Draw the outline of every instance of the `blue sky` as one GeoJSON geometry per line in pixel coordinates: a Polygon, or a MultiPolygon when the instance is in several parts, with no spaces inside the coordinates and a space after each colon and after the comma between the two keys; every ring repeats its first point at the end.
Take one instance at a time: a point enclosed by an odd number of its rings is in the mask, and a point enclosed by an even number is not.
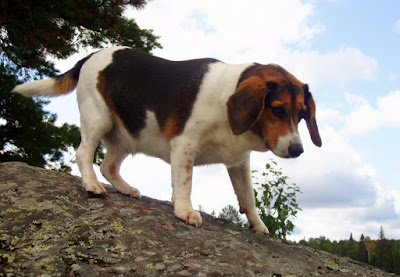
{"type": "MultiPolygon", "coordinates": [[[[317,104],[317,118],[323,142],[322,148],[317,148],[312,145],[303,122],[300,128],[306,152],[296,160],[275,159],[283,170],[304,192],[298,199],[303,210],[295,221],[296,229],[291,238],[295,240],[323,235],[333,239],[348,239],[351,231],[356,239],[362,234],[377,238],[381,224],[387,237],[400,239],[400,174],[398,158],[400,154],[399,140],[400,134],[400,2],[395,0],[381,1],[350,0],[312,1],[287,0],[277,1],[256,0],[244,1],[233,0],[205,1],[153,0],[141,11],[127,11],[126,15],[134,18],[142,28],[153,29],[155,34],[159,35],[163,49],[154,50],[154,54],[168,59],[177,60],[204,57],[213,57],[229,63],[255,62],[280,64],[309,85],[317,104]]],[[[157,160],[139,155],[129,159],[123,164],[122,175],[145,195],[159,199],[170,200],[171,194],[169,166],[157,160]],[[148,175],[156,169],[158,174],[148,175]]],[[[208,212],[220,210],[228,204],[236,204],[236,198],[224,168],[218,165],[195,169],[192,199],[196,207],[201,204],[208,212]]],[[[75,95],[54,99],[48,108],[59,115],[59,120],[78,123],[79,119],[75,95]]],[[[85,50],[65,61],[58,61],[57,65],[63,73],[77,61],[92,51],[85,50]]],[[[265,164],[274,155],[255,153],[252,157],[252,168],[262,170],[265,164]]]]}

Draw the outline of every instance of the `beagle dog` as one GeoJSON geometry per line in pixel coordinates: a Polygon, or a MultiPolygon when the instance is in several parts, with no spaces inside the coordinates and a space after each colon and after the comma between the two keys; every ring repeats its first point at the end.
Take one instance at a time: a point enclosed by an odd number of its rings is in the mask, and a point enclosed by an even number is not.
{"type": "Polygon", "coordinates": [[[301,119],[305,119],[313,143],[320,148],[321,142],[315,116],[315,103],[307,85],[301,82],[283,68],[274,64],[264,65],[253,63],[232,65],[213,59],[200,59],[181,61],[171,61],[125,47],[112,47],[92,54],[79,62],[69,71],[59,76],[16,86],[13,91],[26,96],[56,96],[67,93],[76,88],[80,114],[81,142],[76,154],[83,185],[87,191],[96,194],[106,194],[105,189],[96,178],[92,163],[95,150],[101,140],[107,152],[101,166],[101,174],[121,193],[140,199],[140,192],[123,180],[119,173],[121,163],[128,154],[142,153],[159,158],[171,164],[174,213],[176,217],[197,227],[202,226],[201,214],[193,209],[190,198],[193,166],[216,163],[225,163],[238,200],[241,213],[245,213],[251,225],[255,230],[268,233],[268,229],[261,220],[256,209],[250,169],[250,151],[270,151],[280,157],[287,158],[297,157],[303,153],[303,149],[297,126],[301,119]]]}

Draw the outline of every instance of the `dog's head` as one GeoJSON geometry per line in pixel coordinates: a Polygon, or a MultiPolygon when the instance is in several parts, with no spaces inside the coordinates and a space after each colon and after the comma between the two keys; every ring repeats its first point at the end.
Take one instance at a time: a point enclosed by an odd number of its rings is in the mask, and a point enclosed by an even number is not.
{"type": "Polygon", "coordinates": [[[314,101],[307,84],[304,84],[298,80],[294,76],[278,65],[255,65],[246,70],[239,81],[236,92],[230,97],[227,103],[229,124],[234,134],[239,135],[244,133],[250,131],[263,139],[267,148],[279,157],[288,158],[292,158],[297,157],[303,153],[303,146],[298,131],[298,124],[301,119],[305,119],[312,141],[319,148],[322,144],[315,117],[316,109],[314,101]]]}

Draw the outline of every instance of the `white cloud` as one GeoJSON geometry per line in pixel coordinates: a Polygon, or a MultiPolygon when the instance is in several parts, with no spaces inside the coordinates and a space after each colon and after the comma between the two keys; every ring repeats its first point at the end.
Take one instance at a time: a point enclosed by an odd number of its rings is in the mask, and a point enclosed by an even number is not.
{"type": "Polygon", "coordinates": [[[360,96],[351,95],[347,95],[346,99],[348,103],[352,108],[351,112],[345,116],[345,122],[343,132],[349,135],[364,135],[379,128],[386,127],[400,127],[400,110],[398,107],[398,103],[400,103],[400,90],[390,92],[390,93],[377,99],[377,102],[375,107],[369,103],[366,99],[360,96]]]}
{"type": "Polygon", "coordinates": [[[306,3],[296,0],[274,1],[256,0],[247,5],[240,1],[213,1],[209,0],[200,2],[192,0],[183,2],[161,0],[149,3],[143,11],[128,10],[126,15],[134,17],[141,27],[154,29],[156,34],[161,36],[160,41],[164,48],[155,50],[155,54],[170,59],[187,59],[201,57],[210,57],[233,63],[249,62],[253,61],[263,63],[277,63],[286,67],[302,80],[311,83],[313,87],[330,82],[343,84],[353,79],[373,80],[378,69],[378,64],[376,60],[366,56],[360,50],[347,47],[325,53],[321,53],[317,51],[291,51],[293,44],[301,49],[311,41],[315,36],[324,31],[324,26],[317,24],[311,24],[310,20],[316,12],[312,3],[306,3]]]}
{"type": "Polygon", "coordinates": [[[396,21],[395,24],[395,28],[394,29],[397,34],[400,34],[400,19],[396,21]]]}
{"type": "Polygon", "coordinates": [[[134,17],[141,27],[154,29],[156,34],[161,36],[160,41],[165,49],[153,51],[157,54],[161,52],[164,57],[172,59],[183,59],[208,56],[221,59],[227,62],[247,62],[261,53],[261,57],[267,58],[276,55],[277,50],[287,43],[297,43],[304,44],[312,38],[324,28],[319,25],[312,25],[308,23],[308,18],[314,14],[314,6],[309,3],[304,3],[298,0],[270,1],[257,0],[249,2],[225,0],[217,1],[208,0],[200,2],[192,0],[185,1],[167,0],[149,2],[145,9],[140,11],[132,10],[127,11],[127,15],[134,17]]]}
{"type": "MultiPolygon", "coordinates": [[[[296,183],[304,193],[298,196],[299,206],[304,209],[299,214],[295,222],[296,232],[291,238],[297,240],[307,237],[317,237],[324,235],[332,239],[340,239],[347,238],[351,231],[356,238],[362,234],[372,236],[378,232],[380,226],[391,226],[390,237],[400,237],[400,201],[400,191],[386,187],[379,182],[375,168],[364,160],[361,154],[351,146],[347,135],[337,131],[339,127],[333,127],[329,116],[340,113],[331,108],[326,113],[324,108],[319,108],[318,121],[323,144],[321,148],[316,148],[311,142],[304,122],[300,123],[299,127],[305,151],[299,158],[289,160],[274,158],[283,169],[284,174],[290,177],[290,182],[296,183]]],[[[253,166],[262,170],[269,154],[253,154],[253,166]]],[[[353,103],[365,104],[364,98],[350,97],[353,103]]]]}
{"type": "Polygon", "coordinates": [[[327,53],[322,53],[318,51],[291,51],[285,50],[282,54],[279,62],[300,79],[310,84],[314,87],[331,83],[337,85],[343,85],[354,79],[374,80],[378,69],[378,62],[374,59],[367,56],[357,49],[346,47],[348,48],[342,48],[336,51],[331,51],[327,53]]]}

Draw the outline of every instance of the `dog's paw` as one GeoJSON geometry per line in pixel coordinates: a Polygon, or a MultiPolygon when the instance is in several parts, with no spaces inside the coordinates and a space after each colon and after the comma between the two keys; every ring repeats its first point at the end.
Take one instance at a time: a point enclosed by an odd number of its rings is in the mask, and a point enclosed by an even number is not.
{"type": "Polygon", "coordinates": [[[260,222],[255,223],[257,224],[251,225],[251,227],[253,230],[267,234],[269,234],[269,230],[268,229],[262,221],[260,219],[260,222]]]}
{"type": "Polygon", "coordinates": [[[96,195],[107,195],[107,193],[104,187],[98,182],[94,182],[96,183],[83,183],[83,185],[86,191],[89,193],[96,195]]]}
{"type": "Polygon", "coordinates": [[[175,216],[183,221],[188,224],[193,225],[196,227],[200,227],[202,224],[202,218],[199,212],[193,210],[190,210],[186,211],[175,211],[175,216]]]}
{"type": "Polygon", "coordinates": [[[130,196],[131,197],[135,198],[139,200],[141,199],[141,194],[139,190],[135,188],[131,187],[126,187],[128,188],[125,188],[121,190],[117,189],[119,193],[130,196]]]}

